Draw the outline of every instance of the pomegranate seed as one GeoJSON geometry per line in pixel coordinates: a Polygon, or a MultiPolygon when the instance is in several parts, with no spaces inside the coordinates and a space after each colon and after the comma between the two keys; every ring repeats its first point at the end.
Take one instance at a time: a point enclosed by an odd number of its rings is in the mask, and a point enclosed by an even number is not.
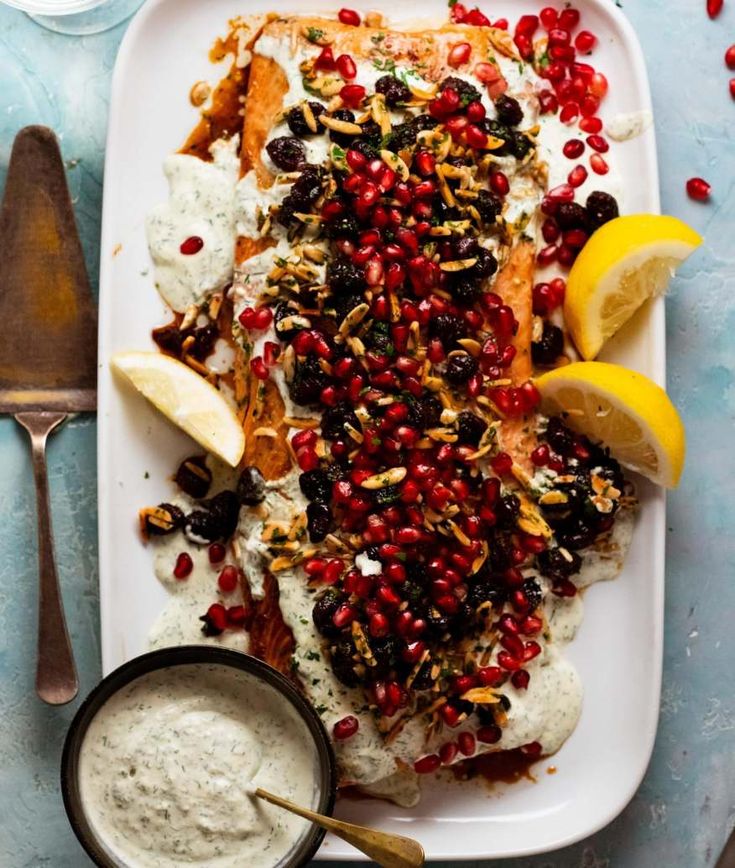
{"type": "Polygon", "coordinates": [[[543,90],[538,95],[541,114],[554,114],[558,109],[558,100],[555,94],[548,90],[543,90]]]}
{"type": "Polygon", "coordinates": [[[725,62],[727,67],[732,70],[735,70],[735,44],[732,44],[727,50],[725,54],[725,62]]]}
{"type": "Polygon", "coordinates": [[[447,61],[448,65],[455,69],[469,61],[472,49],[470,43],[466,42],[455,44],[449,51],[447,61]]]}
{"type": "Polygon", "coordinates": [[[244,606],[240,605],[228,607],[226,611],[226,618],[229,627],[240,627],[244,625],[247,618],[247,612],[244,606]]]}
{"type": "Polygon", "coordinates": [[[558,23],[560,27],[570,31],[574,30],[578,26],[580,19],[580,14],[578,10],[570,7],[561,11],[558,23]]]}
{"type": "Polygon", "coordinates": [[[609,149],[609,144],[601,135],[591,135],[587,137],[587,144],[594,150],[600,153],[606,153],[609,149]]]}
{"type": "Polygon", "coordinates": [[[486,133],[477,126],[473,124],[469,124],[465,132],[467,143],[471,148],[483,148],[487,145],[488,137],[486,133]]]}
{"type": "Polygon", "coordinates": [[[477,674],[482,686],[491,687],[499,687],[504,681],[506,676],[502,669],[496,666],[490,666],[479,669],[477,674]]]}
{"type": "Polygon", "coordinates": [[[177,557],[173,571],[175,578],[179,580],[184,580],[190,575],[193,569],[193,562],[191,557],[187,552],[182,552],[177,557]]]}
{"type": "Polygon", "coordinates": [[[346,85],[340,90],[339,94],[343,102],[348,106],[352,108],[358,108],[365,96],[366,92],[364,86],[353,84],[346,85]]]}
{"type": "Polygon", "coordinates": [[[492,25],[495,29],[504,30],[508,31],[509,25],[508,19],[504,18],[498,18],[492,25]]]}
{"type": "Polygon", "coordinates": [[[689,196],[691,198],[698,201],[705,201],[710,197],[711,185],[702,178],[696,177],[688,180],[686,184],[686,189],[689,196]]]}
{"type": "Polygon", "coordinates": [[[473,71],[476,78],[486,84],[491,84],[496,82],[502,78],[502,74],[499,69],[498,65],[484,62],[475,65],[473,71]]]}
{"type": "Polygon", "coordinates": [[[227,625],[227,612],[224,606],[220,604],[212,604],[208,609],[206,614],[202,619],[215,630],[220,633],[226,629],[227,625]]]}
{"type": "Polygon", "coordinates": [[[523,754],[530,758],[536,758],[540,756],[542,751],[542,745],[538,742],[532,742],[519,748],[523,754]]]}
{"type": "Polygon", "coordinates": [[[590,166],[595,173],[599,175],[605,175],[609,172],[609,167],[605,160],[597,153],[594,153],[590,158],[590,166]]]}
{"type": "Polygon", "coordinates": [[[214,564],[220,563],[225,559],[226,553],[225,546],[220,543],[214,543],[209,546],[208,553],[209,563],[214,564]]]}
{"type": "Polygon", "coordinates": [[[550,82],[560,82],[566,77],[566,68],[561,62],[552,62],[545,70],[544,75],[550,82]]]}
{"type": "Polygon", "coordinates": [[[341,628],[352,622],[357,616],[357,610],[352,606],[346,603],[339,606],[332,618],[334,624],[337,628],[341,628]]]}
{"type": "Polygon", "coordinates": [[[262,357],[254,357],[250,362],[250,367],[251,371],[256,378],[263,381],[269,379],[269,373],[266,365],[262,357]]]}
{"type": "Polygon", "coordinates": [[[567,179],[569,184],[573,187],[576,188],[580,187],[586,180],[588,176],[588,172],[584,166],[578,165],[570,172],[567,179]]]}
{"type": "Polygon", "coordinates": [[[354,715],[348,715],[334,724],[333,731],[334,738],[341,741],[349,738],[355,735],[359,729],[359,721],[354,715]]]}
{"type": "Polygon", "coordinates": [[[576,121],[579,115],[579,106],[574,102],[569,101],[563,107],[559,116],[560,121],[565,124],[570,125],[576,121]]]}
{"type": "Polygon", "coordinates": [[[607,93],[608,89],[608,82],[606,77],[602,73],[596,72],[591,78],[588,85],[589,91],[592,95],[600,99],[603,99],[607,93]]]}
{"type": "Polygon", "coordinates": [[[525,670],[520,670],[513,673],[511,677],[511,681],[514,687],[518,689],[527,689],[530,681],[530,674],[525,670]]]}
{"type": "Polygon", "coordinates": [[[490,26],[490,21],[477,7],[468,13],[464,20],[465,23],[475,26],[490,26]]]}
{"type": "Polygon", "coordinates": [[[351,80],[355,78],[357,74],[357,69],[354,61],[350,55],[342,54],[336,60],[335,64],[337,70],[343,79],[347,80],[351,80]]]}
{"type": "Polygon", "coordinates": [[[507,452],[500,452],[491,459],[490,463],[495,473],[499,476],[505,475],[511,472],[513,465],[513,459],[507,452]]]}
{"type": "Polygon", "coordinates": [[[549,31],[548,41],[550,46],[565,46],[569,45],[571,38],[569,31],[560,26],[559,26],[549,31]]]}
{"type": "Polygon", "coordinates": [[[458,735],[458,747],[460,752],[465,756],[471,756],[475,753],[476,743],[475,737],[470,732],[463,732],[458,735]]]}
{"type": "Polygon", "coordinates": [[[597,43],[597,38],[590,31],[583,30],[578,33],[574,41],[576,49],[582,54],[589,54],[594,48],[597,43]]]}
{"type": "Polygon", "coordinates": [[[558,13],[553,7],[544,7],[539,14],[540,21],[543,27],[548,31],[556,27],[558,20],[558,13]]]}
{"type": "Polygon", "coordinates": [[[310,448],[303,448],[296,453],[297,462],[301,470],[305,472],[316,469],[319,464],[319,459],[315,450],[310,448]]]}
{"type": "Polygon", "coordinates": [[[539,16],[527,14],[520,17],[516,26],[515,31],[516,35],[521,34],[528,37],[533,36],[539,25],[539,16]]]}
{"type": "Polygon", "coordinates": [[[239,573],[236,567],[232,565],[228,565],[223,568],[218,577],[218,585],[220,590],[224,593],[230,593],[235,590],[238,585],[239,579],[239,573]]]}
{"type": "Polygon", "coordinates": [[[449,742],[440,747],[439,756],[442,764],[447,765],[451,764],[456,758],[459,751],[459,747],[457,743],[449,742]]]}
{"type": "Polygon", "coordinates": [[[427,177],[434,174],[436,162],[434,155],[428,151],[422,150],[417,153],[414,158],[414,166],[419,175],[423,177],[427,177]]]}
{"type": "Polygon", "coordinates": [[[580,120],[579,126],[582,131],[595,134],[601,132],[603,125],[601,120],[596,117],[585,117],[580,120]]]}
{"type": "Polygon", "coordinates": [[[524,60],[530,60],[533,56],[533,44],[531,38],[523,34],[518,34],[513,38],[519,53],[524,60]]]}
{"type": "Polygon", "coordinates": [[[729,88],[730,94],[733,99],[735,99],[735,78],[729,80],[729,88]]]}
{"type": "Polygon", "coordinates": [[[359,26],[361,22],[361,18],[357,11],[349,9],[343,8],[338,11],[338,18],[340,22],[346,25],[359,26]]]}
{"type": "Polygon", "coordinates": [[[564,244],[578,250],[582,248],[588,239],[588,235],[584,230],[578,229],[570,230],[564,233],[564,244]]]}
{"type": "Polygon", "coordinates": [[[571,139],[564,144],[563,151],[565,156],[570,159],[577,159],[584,153],[585,147],[584,142],[578,139],[571,139]]]}
{"type": "Polygon", "coordinates": [[[548,463],[550,452],[549,448],[545,443],[537,447],[532,452],[530,457],[532,462],[535,466],[544,466],[548,463]]]}
{"type": "Polygon", "coordinates": [[[537,255],[537,261],[540,267],[545,267],[553,263],[557,257],[557,247],[552,244],[542,249],[537,255]]]}
{"type": "Polygon", "coordinates": [[[521,668],[521,662],[508,652],[504,650],[498,654],[498,662],[502,668],[511,671],[517,670],[521,668]]]}
{"type": "Polygon", "coordinates": [[[525,617],[521,623],[521,632],[526,635],[534,635],[540,632],[543,627],[543,623],[541,619],[530,615],[525,617]]]}
{"type": "Polygon", "coordinates": [[[369,286],[377,286],[383,282],[384,268],[382,261],[376,257],[369,262],[365,270],[365,277],[366,281],[369,286]]]}
{"type": "Polygon", "coordinates": [[[707,0],[706,7],[708,16],[713,20],[718,17],[721,12],[724,5],[724,0],[707,0]]]}
{"type": "Polygon", "coordinates": [[[453,705],[449,703],[446,703],[439,708],[439,714],[445,724],[451,728],[457,726],[460,721],[460,711],[453,705]]]}
{"type": "Polygon", "coordinates": [[[325,46],[315,61],[315,69],[319,69],[327,71],[331,71],[335,69],[336,64],[334,59],[332,50],[330,46],[325,46]]]}
{"type": "Polygon", "coordinates": [[[505,196],[509,193],[510,187],[507,176],[502,172],[498,171],[494,171],[490,173],[489,181],[490,187],[498,196],[505,196]]]}
{"type": "Polygon", "coordinates": [[[451,9],[450,16],[452,23],[463,23],[467,17],[468,11],[465,5],[461,3],[455,3],[451,9]]]}
{"type": "Polygon", "coordinates": [[[574,597],[577,593],[577,588],[570,580],[564,579],[553,587],[553,593],[558,596],[565,597],[574,597]]]}
{"type": "Polygon", "coordinates": [[[472,123],[480,123],[486,116],[486,110],[482,103],[478,101],[472,101],[467,105],[466,113],[468,120],[472,123]]]}
{"type": "Polygon", "coordinates": [[[483,743],[490,744],[494,744],[501,740],[502,734],[501,729],[495,725],[492,724],[480,727],[477,731],[477,740],[483,743]]]}
{"type": "Polygon", "coordinates": [[[553,244],[559,237],[559,227],[557,226],[556,221],[551,219],[552,218],[548,216],[541,227],[541,233],[544,237],[544,241],[548,244],[553,244]]]}
{"type": "Polygon", "coordinates": [[[434,753],[421,758],[414,763],[414,771],[418,774],[426,774],[434,772],[440,767],[441,763],[440,757],[434,753]]]}
{"type": "Polygon", "coordinates": [[[189,256],[197,253],[204,247],[204,242],[202,238],[198,236],[190,236],[181,243],[180,248],[181,254],[189,256]]]}

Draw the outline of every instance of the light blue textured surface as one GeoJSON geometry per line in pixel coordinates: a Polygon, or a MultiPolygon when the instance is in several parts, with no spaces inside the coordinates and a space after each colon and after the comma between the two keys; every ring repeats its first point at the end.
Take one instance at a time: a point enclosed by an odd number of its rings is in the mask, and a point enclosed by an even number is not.
{"type": "MultiPolygon", "coordinates": [[[[735,8],[727,8],[717,23],[706,18],[703,0],[626,0],[625,10],[639,31],[651,74],[657,126],[664,209],[687,220],[705,235],[706,243],[675,280],[668,303],[668,387],[684,416],[690,443],[689,460],[680,489],[669,499],[665,669],[660,728],[650,771],[634,800],[618,820],[593,838],[555,854],[503,863],[508,868],[649,868],[654,865],[696,868],[713,864],[735,817],[735,656],[734,509],[732,505],[735,342],[735,192],[733,188],[735,105],[728,95],[723,53],[735,33],[735,8]],[[713,184],[713,201],[706,206],[688,202],[683,189],[686,178],[701,173],[713,184]]],[[[35,511],[28,449],[15,422],[2,418],[0,428],[0,865],[4,868],[75,868],[89,864],[66,822],[58,789],[58,762],[63,735],[76,706],[52,710],[36,700],[33,690],[36,590],[35,511]]],[[[95,37],[69,38],[42,30],[20,13],[0,7],[0,182],[4,175],[13,134],[26,123],[48,123],[60,133],[90,275],[96,285],[104,140],[110,75],[123,27],[95,37]]],[[[52,439],[49,457],[57,556],[69,622],[84,695],[100,678],[96,555],[95,424],[88,417],[68,425],[52,439]]]]}

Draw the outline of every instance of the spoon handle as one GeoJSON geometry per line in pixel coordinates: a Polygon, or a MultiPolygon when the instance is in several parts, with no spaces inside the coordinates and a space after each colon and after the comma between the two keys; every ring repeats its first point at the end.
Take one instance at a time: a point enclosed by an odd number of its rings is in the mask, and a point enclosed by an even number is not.
{"type": "Polygon", "coordinates": [[[354,846],[384,868],[419,868],[424,865],[425,855],[422,846],[415,840],[400,835],[387,833],[332,818],[304,808],[258,787],[254,794],[265,800],[309,820],[331,832],[354,846]]]}

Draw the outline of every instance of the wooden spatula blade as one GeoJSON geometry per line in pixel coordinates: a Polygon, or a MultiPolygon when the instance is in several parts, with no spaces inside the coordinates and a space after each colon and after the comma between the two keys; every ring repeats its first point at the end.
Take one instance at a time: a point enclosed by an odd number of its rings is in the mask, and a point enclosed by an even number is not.
{"type": "Polygon", "coordinates": [[[13,145],[0,217],[0,233],[3,247],[0,268],[0,413],[36,409],[74,411],[93,410],[96,405],[97,328],[95,311],[58,143],[53,131],[43,126],[29,126],[19,132],[13,145]]]}

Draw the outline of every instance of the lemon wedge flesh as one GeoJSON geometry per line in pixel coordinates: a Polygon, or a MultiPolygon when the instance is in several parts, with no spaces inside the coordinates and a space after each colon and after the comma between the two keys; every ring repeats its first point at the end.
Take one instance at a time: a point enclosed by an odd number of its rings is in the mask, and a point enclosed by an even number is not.
{"type": "Polygon", "coordinates": [[[679,219],[668,216],[639,214],[616,218],[605,224],[592,235],[578,256],[569,274],[564,310],[565,320],[580,354],[586,359],[594,358],[608,339],[623,325],[646,300],[664,293],[676,269],[702,242],[701,236],[679,219]]]}
{"type": "Polygon", "coordinates": [[[241,424],[229,403],[212,385],[186,365],[168,356],[155,352],[125,352],[114,355],[111,361],[112,367],[127,378],[155,407],[208,451],[232,466],[236,466],[242,457],[245,441],[241,424]]]}
{"type": "Polygon", "coordinates": [[[667,488],[674,488],[678,483],[684,463],[686,447],[684,427],[677,411],[663,389],[643,375],[618,365],[592,361],[572,363],[544,374],[534,381],[541,394],[543,411],[550,415],[562,415],[566,424],[574,430],[609,447],[614,457],[624,466],[667,488]]]}

